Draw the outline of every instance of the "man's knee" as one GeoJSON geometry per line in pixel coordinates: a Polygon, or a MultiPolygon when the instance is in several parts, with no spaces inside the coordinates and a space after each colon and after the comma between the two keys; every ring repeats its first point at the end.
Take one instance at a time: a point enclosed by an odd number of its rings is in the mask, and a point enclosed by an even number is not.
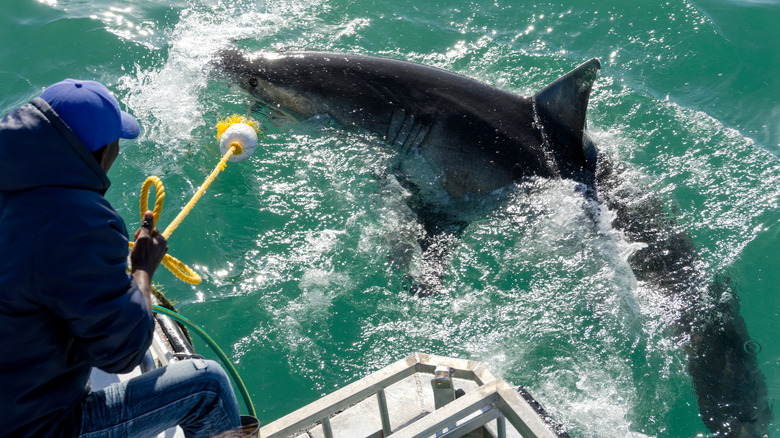
{"type": "Polygon", "coordinates": [[[171,389],[175,387],[180,391],[189,392],[211,391],[217,393],[228,392],[232,395],[232,390],[228,376],[218,363],[214,361],[205,359],[189,359],[171,363],[165,367],[164,376],[162,381],[158,381],[158,385],[167,386],[171,389]]]}
{"type": "Polygon", "coordinates": [[[210,404],[212,403],[223,404],[225,408],[231,411],[235,410],[237,415],[237,400],[231,386],[229,378],[227,374],[221,366],[215,361],[204,359],[189,359],[177,363],[177,367],[187,368],[189,374],[184,376],[185,386],[192,394],[199,393],[201,398],[201,403],[210,404]]]}
{"type": "Polygon", "coordinates": [[[181,362],[182,364],[189,363],[188,365],[192,367],[193,379],[225,389],[231,389],[229,379],[222,367],[216,361],[205,359],[189,359],[181,362]]]}

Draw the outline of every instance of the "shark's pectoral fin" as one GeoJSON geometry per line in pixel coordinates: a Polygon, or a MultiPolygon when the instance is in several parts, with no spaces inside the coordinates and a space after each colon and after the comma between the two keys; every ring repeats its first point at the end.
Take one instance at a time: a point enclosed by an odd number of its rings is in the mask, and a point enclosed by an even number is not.
{"type": "Polygon", "coordinates": [[[585,125],[586,111],[591,90],[594,82],[601,68],[600,60],[594,58],[584,63],[547,86],[534,96],[535,106],[539,109],[543,110],[546,115],[552,118],[575,138],[582,138],[585,125]]]}

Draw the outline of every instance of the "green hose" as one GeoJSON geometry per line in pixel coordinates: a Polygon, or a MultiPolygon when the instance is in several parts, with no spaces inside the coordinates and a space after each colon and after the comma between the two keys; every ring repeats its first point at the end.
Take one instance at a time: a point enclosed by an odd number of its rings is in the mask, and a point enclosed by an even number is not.
{"type": "Polygon", "coordinates": [[[226,367],[233,380],[242,396],[250,415],[256,418],[256,412],[247,390],[237,371],[232,363],[216,343],[206,332],[183,316],[177,313],[163,307],[156,305],[152,305],[155,312],[164,314],[168,316],[198,333],[201,337],[216,353],[219,358],[226,367]]]}

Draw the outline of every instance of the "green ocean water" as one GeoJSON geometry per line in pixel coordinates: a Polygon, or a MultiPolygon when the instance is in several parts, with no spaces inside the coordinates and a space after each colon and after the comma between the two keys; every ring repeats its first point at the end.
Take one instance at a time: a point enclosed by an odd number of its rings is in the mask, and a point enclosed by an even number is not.
{"type": "MultiPolygon", "coordinates": [[[[780,395],[779,265],[780,99],[779,1],[719,0],[653,2],[583,1],[414,1],[302,0],[271,2],[7,0],[0,9],[0,113],[4,114],[67,76],[105,82],[144,128],[139,140],[127,143],[110,174],[113,184],[107,196],[132,229],[137,227],[139,188],[148,174],[162,177],[167,193],[161,228],[168,224],[215,166],[221,154],[215,136],[215,122],[233,113],[249,113],[264,122],[266,133],[251,160],[230,164],[170,240],[171,254],[194,267],[205,278],[201,286],[187,286],[162,269],[155,278],[183,314],[207,330],[235,362],[265,423],[415,351],[479,360],[510,383],[525,386],[574,437],[681,437],[710,436],[699,416],[680,341],[671,332],[662,296],[632,274],[626,258],[637,247],[605,223],[594,224],[572,182],[539,179],[501,190],[497,208],[474,205],[473,219],[452,251],[444,279],[445,291],[422,300],[405,292],[404,274],[392,266],[398,244],[414,247],[420,227],[405,201],[408,196],[388,170],[398,163],[396,154],[373,135],[341,129],[322,116],[299,124],[270,119],[243,91],[215,75],[208,63],[221,48],[337,51],[388,56],[434,65],[519,94],[531,94],[585,60],[600,57],[603,66],[588,109],[588,130],[602,152],[628,165],[637,190],[657,193],[697,247],[701,268],[710,276],[729,276],[752,338],[763,347],[757,356],[773,405],[780,395]]],[[[780,437],[780,426],[772,425],[769,436],[780,437]]]]}

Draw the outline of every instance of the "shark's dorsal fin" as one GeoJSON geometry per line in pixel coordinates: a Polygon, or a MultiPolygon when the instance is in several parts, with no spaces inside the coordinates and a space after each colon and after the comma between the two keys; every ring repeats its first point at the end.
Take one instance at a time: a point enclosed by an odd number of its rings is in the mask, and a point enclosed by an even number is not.
{"type": "Polygon", "coordinates": [[[601,65],[599,60],[594,58],[588,61],[551,83],[534,96],[535,104],[538,109],[543,109],[547,116],[552,118],[571,133],[576,138],[581,138],[584,130],[586,111],[592,86],[600,70],[601,65]]]}

